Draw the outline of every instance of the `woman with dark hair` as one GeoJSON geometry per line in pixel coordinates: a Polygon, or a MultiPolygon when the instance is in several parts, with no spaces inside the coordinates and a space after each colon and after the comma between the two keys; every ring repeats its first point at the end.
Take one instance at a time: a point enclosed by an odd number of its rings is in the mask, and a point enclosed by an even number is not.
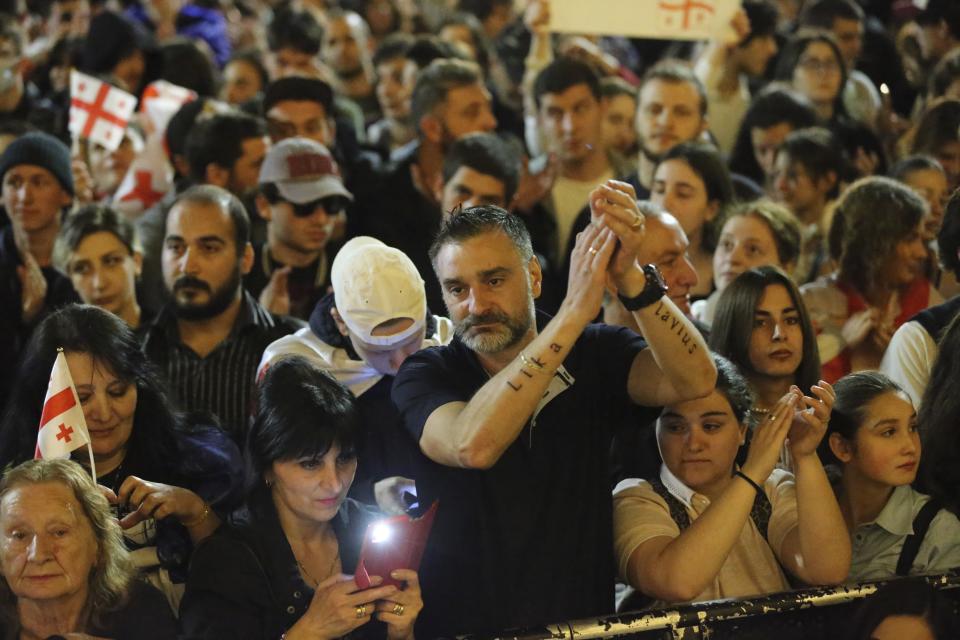
{"type": "Polygon", "coordinates": [[[846,640],[951,640],[960,636],[960,625],[954,612],[954,603],[928,583],[918,579],[893,581],[882,586],[862,603],[852,619],[846,640]]]}
{"type": "Polygon", "coordinates": [[[789,133],[795,130],[813,126],[818,122],[816,113],[808,99],[780,82],[768,86],[754,97],[742,120],[729,161],[730,171],[753,179],[758,185],[765,185],[772,174],[777,149],[789,133]]]}
{"type": "Polygon", "coordinates": [[[714,290],[707,299],[695,302],[690,309],[693,317],[709,327],[713,323],[717,303],[723,291],[743,272],[754,267],[773,265],[789,273],[796,265],[801,246],[801,229],[796,219],[784,206],[768,200],[760,200],[741,204],[734,207],[724,216],[713,258],[713,274],[714,290]]]}
{"type": "Polygon", "coordinates": [[[222,75],[223,81],[219,93],[220,99],[238,107],[243,104],[254,99],[263,92],[269,82],[268,72],[263,62],[263,53],[254,49],[248,49],[234,53],[224,67],[222,75]]]}
{"type": "Polygon", "coordinates": [[[149,323],[150,314],[143,314],[136,295],[136,279],[141,272],[143,256],[133,224],[114,210],[103,205],[87,205],[67,217],[58,233],[53,254],[54,265],[68,277],[84,303],[100,307],[120,317],[134,330],[149,323]]]}
{"type": "MultiPolygon", "coordinates": [[[[186,422],[172,412],[156,371],[140,349],[136,337],[120,318],[92,305],[70,305],[48,316],[35,331],[19,367],[17,381],[0,428],[0,468],[34,458],[37,433],[51,369],[59,349],[63,348],[85,417],[99,483],[114,493],[126,539],[138,566],[151,572],[175,606],[180,588],[171,583],[183,582],[192,545],[214,532],[220,521],[212,507],[232,507],[239,489],[239,451],[219,428],[186,422]]],[[[78,463],[88,465],[88,454],[82,448],[76,451],[78,463]]]]}
{"type": "Polygon", "coordinates": [[[374,511],[347,497],[357,466],[358,419],[354,399],[348,390],[300,356],[292,356],[270,366],[261,384],[258,413],[247,439],[248,492],[245,507],[232,514],[226,526],[199,547],[193,558],[186,592],[180,612],[181,636],[187,640],[233,638],[273,640],[284,638],[385,637],[397,640],[413,638],[413,627],[422,605],[417,572],[403,569],[371,580],[377,586],[390,577],[404,586],[382,585],[360,592],[351,577],[342,575],[356,567],[365,530],[376,517],[374,511]]]}
{"type": "Polygon", "coordinates": [[[811,102],[822,123],[829,123],[847,116],[843,103],[842,94],[848,77],[842,54],[832,34],[826,31],[812,30],[800,30],[783,46],[775,72],[775,79],[787,82],[797,91],[811,102]]]}
{"type": "Polygon", "coordinates": [[[767,415],[780,399],[793,388],[805,390],[830,387],[820,377],[820,365],[815,334],[798,289],[788,275],[775,266],[762,266],[745,271],[728,286],[720,297],[709,340],[711,350],[732,360],[749,381],[756,396],[753,412],[758,415],[767,415]]]}
{"type": "Polygon", "coordinates": [[[950,322],[939,341],[938,351],[923,398],[918,420],[921,427],[922,438],[929,452],[921,471],[921,488],[938,498],[955,513],[960,515],[960,436],[956,427],[960,421],[960,395],[957,391],[960,378],[960,314],[950,322]]]}
{"type": "Polygon", "coordinates": [[[661,159],[655,170],[650,199],[663,207],[678,220],[688,238],[690,259],[698,275],[698,285],[690,294],[699,298],[709,294],[712,284],[712,255],[716,245],[714,222],[736,198],[729,172],[719,153],[713,146],[695,142],[686,142],[671,148],[661,159]]]}
{"type": "Polygon", "coordinates": [[[926,154],[934,156],[940,163],[946,173],[948,182],[948,190],[952,191],[960,186],[960,99],[944,99],[929,106],[920,119],[913,133],[910,154],[926,154]]]}
{"type": "Polygon", "coordinates": [[[926,208],[922,199],[906,186],[885,177],[870,177],[854,182],[841,196],[835,208],[829,235],[830,252],[840,263],[835,273],[803,286],[801,290],[815,329],[825,379],[832,383],[851,371],[878,368],[893,332],[916,313],[942,301],[936,290],[923,274],[928,252],[921,236],[921,226],[926,208]]]}
{"type": "Polygon", "coordinates": [[[742,597],[790,589],[785,571],[808,584],[836,584],[844,579],[849,568],[850,545],[838,505],[816,451],[829,419],[833,392],[828,388],[813,389],[817,399],[805,398],[793,388],[752,429],[751,441],[742,467],[735,462],[751,428],[753,399],[748,383],[724,357],[715,356],[718,373],[716,389],[706,397],[665,407],[656,425],[657,442],[663,459],[659,479],[648,480],[623,480],[614,491],[614,548],[621,578],[643,594],[662,602],[680,602],[742,597]],[[792,452],[795,474],[775,467],[785,445],[792,452]],[[813,411],[796,411],[806,402],[813,411]]]}
{"type": "Polygon", "coordinates": [[[916,478],[921,456],[921,443],[916,413],[906,393],[880,372],[862,371],[847,375],[835,384],[836,399],[827,432],[827,442],[831,456],[840,463],[840,475],[835,491],[851,537],[855,541],[849,579],[853,581],[881,580],[896,576],[941,572],[960,566],[960,521],[939,502],[915,490],[910,486],[916,478]],[[915,544],[905,544],[911,535],[916,537],[915,544]]]}

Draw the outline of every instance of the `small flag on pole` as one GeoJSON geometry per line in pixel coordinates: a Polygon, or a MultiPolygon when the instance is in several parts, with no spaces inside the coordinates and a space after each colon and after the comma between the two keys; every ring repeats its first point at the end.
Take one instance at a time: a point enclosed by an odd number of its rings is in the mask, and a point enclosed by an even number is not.
{"type": "Polygon", "coordinates": [[[89,444],[89,436],[83,411],[63,352],[59,350],[54,364],[44,402],[39,428],[35,459],[67,458],[73,450],[89,444]]]}
{"type": "Polygon", "coordinates": [[[85,138],[102,146],[111,151],[115,151],[121,143],[128,123],[138,102],[134,96],[96,78],[71,70],[70,81],[70,99],[69,130],[74,138],[85,138]]]}

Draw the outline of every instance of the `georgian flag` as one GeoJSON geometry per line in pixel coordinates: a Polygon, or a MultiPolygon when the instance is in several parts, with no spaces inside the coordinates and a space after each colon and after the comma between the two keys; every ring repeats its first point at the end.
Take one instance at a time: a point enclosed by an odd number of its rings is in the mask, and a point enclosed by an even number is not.
{"type": "Polygon", "coordinates": [[[61,350],[57,355],[52,371],[43,407],[39,430],[35,455],[35,459],[67,458],[74,449],[89,444],[89,436],[84,416],[65,356],[61,350]]]}
{"type": "Polygon", "coordinates": [[[160,80],[148,85],[141,97],[140,113],[145,116],[144,121],[148,134],[144,150],[137,155],[114,195],[112,206],[129,219],[135,220],[173,188],[173,172],[164,145],[165,131],[170,120],[183,105],[196,99],[197,95],[194,91],[160,80]]]}
{"type": "Polygon", "coordinates": [[[98,79],[76,71],[71,71],[70,111],[69,116],[69,131],[74,138],[85,138],[106,148],[110,151],[115,151],[121,143],[129,120],[133,113],[137,102],[134,96],[98,79]]]}

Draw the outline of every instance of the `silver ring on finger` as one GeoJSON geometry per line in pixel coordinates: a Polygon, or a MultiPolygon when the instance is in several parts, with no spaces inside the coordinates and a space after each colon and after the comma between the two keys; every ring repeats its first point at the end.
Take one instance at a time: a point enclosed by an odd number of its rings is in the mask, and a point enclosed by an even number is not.
{"type": "Polygon", "coordinates": [[[598,252],[598,250],[594,247],[592,246],[588,248],[588,253],[592,255],[596,255],[598,252]]]}

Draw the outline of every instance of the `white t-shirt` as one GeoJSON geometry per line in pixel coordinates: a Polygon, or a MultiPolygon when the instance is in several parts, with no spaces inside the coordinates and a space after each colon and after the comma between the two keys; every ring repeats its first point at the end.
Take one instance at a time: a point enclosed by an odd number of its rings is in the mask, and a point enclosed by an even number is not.
{"type": "Polygon", "coordinates": [[[615,177],[611,171],[596,179],[588,181],[580,181],[558,176],[551,191],[558,231],[558,239],[557,256],[562,264],[566,257],[565,253],[568,245],[573,225],[580,211],[587,205],[590,192],[599,185],[615,177]]]}

